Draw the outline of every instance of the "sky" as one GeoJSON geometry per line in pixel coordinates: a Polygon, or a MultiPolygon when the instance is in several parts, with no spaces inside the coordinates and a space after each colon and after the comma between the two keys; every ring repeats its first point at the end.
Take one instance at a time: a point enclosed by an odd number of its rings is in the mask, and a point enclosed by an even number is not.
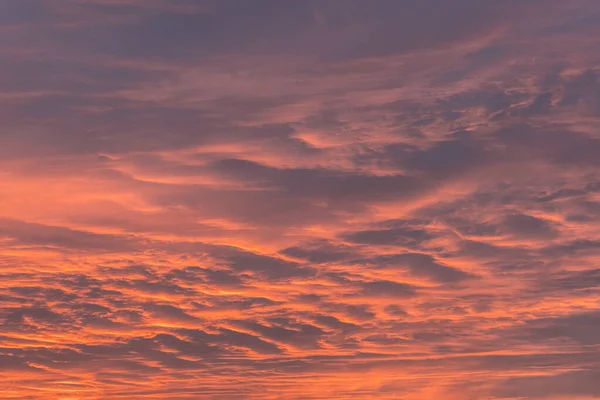
{"type": "Polygon", "coordinates": [[[600,396],[600,2],[591,0],[0,0],[0,396],[3,400],[194,399],[236,400],[386,399],[403,400],[593,400],[600,396]]]}

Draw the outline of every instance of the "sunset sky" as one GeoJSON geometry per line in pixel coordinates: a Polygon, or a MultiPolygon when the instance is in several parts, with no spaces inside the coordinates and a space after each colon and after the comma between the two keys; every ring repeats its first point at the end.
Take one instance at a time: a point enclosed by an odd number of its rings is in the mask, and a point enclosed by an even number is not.
{"type": "Polygon", "coordinates": [[[517,399],[582,400],[600,399],[600,0],[0,0],[0,400],[200,399],[314,400],[319,399],[459,400],[517,399]]]}

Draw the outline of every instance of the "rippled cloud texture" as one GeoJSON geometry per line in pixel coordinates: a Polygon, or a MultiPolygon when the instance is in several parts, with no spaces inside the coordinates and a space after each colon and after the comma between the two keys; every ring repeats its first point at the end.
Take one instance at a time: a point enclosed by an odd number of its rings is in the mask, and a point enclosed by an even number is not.
{"type": "Polygon", "coordinates": [[[372,399],[435,400],[524,399],[588,400],[600,397],[600,4],[595,0],[322,0],[0,0],[0,390],[2,399],[372,399]]]}

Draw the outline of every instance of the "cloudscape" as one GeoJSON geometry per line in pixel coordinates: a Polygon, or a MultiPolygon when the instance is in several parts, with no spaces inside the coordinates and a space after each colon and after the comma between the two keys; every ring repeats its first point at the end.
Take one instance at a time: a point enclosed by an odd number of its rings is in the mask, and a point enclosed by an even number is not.
{"type": "Polygon", "coordinates": [[[589,0],[0,0],[0,398],[8,400],[216,399],[573,400],[600,399],[600,1],[589,0]]]}

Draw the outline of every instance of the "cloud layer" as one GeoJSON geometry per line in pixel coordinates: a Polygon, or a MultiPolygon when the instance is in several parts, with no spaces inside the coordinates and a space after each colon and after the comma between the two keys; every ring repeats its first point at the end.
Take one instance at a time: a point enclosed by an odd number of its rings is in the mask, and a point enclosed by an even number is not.
{"type": "Polygon", "coordinates": [[[589,400],[600,397],[600,239],[600,6],[594,1],[391,0],[361,1],[62,0],[0,0],[0,302],[0,390],[4,399],[446,399],[450,400],[515,399],[589,400]]]}

